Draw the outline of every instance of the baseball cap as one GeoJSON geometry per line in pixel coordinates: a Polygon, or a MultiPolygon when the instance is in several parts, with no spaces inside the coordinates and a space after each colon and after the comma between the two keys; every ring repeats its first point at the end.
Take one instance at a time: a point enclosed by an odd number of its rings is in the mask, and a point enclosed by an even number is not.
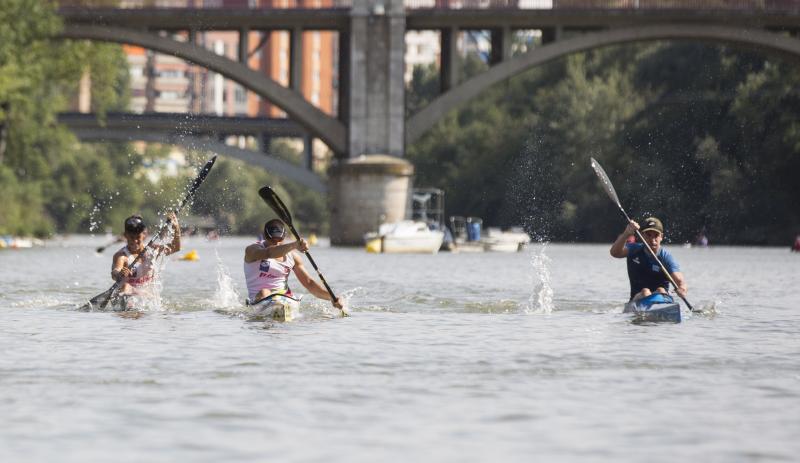
{"type": "Polygon", "coordinates": [[[134,233],[141,233],[146,229],[146,225],[141,216],[137,215],[134,215],[127,218],[124,223],[125,232],[134,233]]]}
{"type": "Polygon", "coordinates": [[[658,218],[652,217],[644,219],[642,233],[652,230],[659,232],[661,234],[663,234],[664,230],[662,222],[658,218]]]}

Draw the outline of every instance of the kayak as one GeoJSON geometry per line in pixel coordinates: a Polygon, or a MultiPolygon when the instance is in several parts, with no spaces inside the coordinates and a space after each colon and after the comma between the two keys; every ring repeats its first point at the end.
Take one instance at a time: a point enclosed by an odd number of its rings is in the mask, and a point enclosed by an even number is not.
{"type": "Polygon", "coordinates": [[[280,294],[273,294],[262,299],[254,303],[247,302],[247,305],[251,307],[253,311],[253,316],[258,317],[271,318],[278,321],[291,321],[299,316],[299,309],[300,299],[280,294]]]}
{"type": "Polygon", "coordinates": [[[635,321],[681,323],[680,305],[668,294],[655,293],[637,301],[627,302],[622,313],[635,313],[635,321]]]}

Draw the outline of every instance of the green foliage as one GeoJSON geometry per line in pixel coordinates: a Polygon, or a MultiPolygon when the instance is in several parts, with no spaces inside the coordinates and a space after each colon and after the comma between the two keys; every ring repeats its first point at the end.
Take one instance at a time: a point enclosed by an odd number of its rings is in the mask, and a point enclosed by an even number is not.
{"type": "Polygon", "coordinates": [[[275,213],[265,204],[258,194],[258,190],[265,185],[272,186],[290,210],[295,226],[300,230],[306,232],[327,232],[327,215],[324,196],[308,190],[304,187],[280,180],[275,176],[262,169],[254,169],[249,165],[236,160],[218,159],[212,171],[196,194],[191,212],[196,215],[213,217],[222,233],[249,235],[258,236],[266,221],[276,217],[275,213]]]}
{"type": "Polygon", "coordinates": [[[424,107],[438,95],[440,90],[439,72],[438,67],[435,63],[425,65],[419,65],[414,67],[412,71],[412,78],[406,93],[405,112],[407,117],[411,116],[424,107]]]}
{"type": "MultiPolygon", "coordinates": [[[[624,220],[602,191],[589,165],[589,157],[596,157],[606,168],[627,211],[640,219],[651,213],[665,219],[668,241],[689,241],[703,228],[715,243],[785,244],[800,228],[800,185],[795,179],[800,169],[800,84],[800,74],[795,64],[756,52],[702,44],[665,42],[611,47],[573,55],[530,71],[493,88],[447,117],[407,151],[417,170],[417,185],[441,187],[447,192],[447,214],[482,216],[488,225],[522,224],[540,239],[607,241],[622,229],[624,220]]],[[[410,90],[420,91],[419,101],[428,101],[436,96],[424,91],[433,81],[420,71],[410,90]]]]}
{"type": "MultiPolygon", "coordinates": [[[[50,40],[61,26],[50,3],[7,0],[0,14],[0,122],[7,131],[6,149],[0,153],[0,193],[4,199],[0,204],[0,233],[48,235],[54,232],[102,232],[109,229],[120,234],[124,218],[133,213],[143,214],[148,223],[155,225],[167,210],[178,206],[196,172],[189,167],[175,176],[168,173],[170,148],[150,143],[141,155],[127,144],[113,143],[79,144],[70,132],[56,123],[56,117],[76,95],[81,77],[88,74],[91,79],[93,111],[102,117],[106,110],[125,110],[129,98],[127,64],[119,46],[77,41],[50,40]]],[[[297,224],[313,230],[324,230],[326,215],[323,198],[294,185],[283,186],[275,178],[260,170],[246,167],[242,163],[220,159],[199,192],[192,213],[213,217],[223,232],[257,235],[265,220],[274,216],[257,194],[258,188],[266,183],[276,185],[290,208],[293,200],[301,210],[297,212],[297,224]]],[[[302,154],[287,144],[278,143],[275,150],[278,155],[293,162],[302,162],[302,154]]],[[[202,166],[209,154],[194,153],[190,159],[191,166],[202,166]]]]}

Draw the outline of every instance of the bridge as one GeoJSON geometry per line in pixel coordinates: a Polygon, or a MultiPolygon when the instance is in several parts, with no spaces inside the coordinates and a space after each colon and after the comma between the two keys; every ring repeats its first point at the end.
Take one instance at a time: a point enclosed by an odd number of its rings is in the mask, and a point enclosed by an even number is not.
{"type": "Polygon", "coordinates": [[[107,113],[101,123],[95,114],[77,113],[60,113],[58,120],[73,131],[78,138],[85,141],[149,141],[182,146],[189,149],[207,150],[226,155],[263,168],[321,193],[327,192],[326,182],[312,171],[311,141],[306,131],[295,122],[287,119],[248,117],[228,117],[179,113],[155,113],[147,114],[107,113]],[[304,161],[302,167],[288,161],[267,154],[266,144],[271,137],[285,137],[300,138],[304,140],[304,161]],[[250,135],[262,141],[261,150],[257,151],[230,146],[224,142],[228,135],[250,135]]]}
{"type": "Polygon", "coordinates": [[[325,142],[335,153],[339,165],[330,172],[328,189],[331,195],[333,243],[357,243],[365,231],[374,228],[379,214],[392,221],[402,217],[412,170],[382,161],[371,165],[361,156],[390,155],[400,161],[407,145],[413,143],[447,114],[493,85],[539,65],[570,54],[616,44],[657,40],[685,40],[719,42],[757,48],[796,59],[800,54],[800,3],[787,0],[405,0],[118,0],[127,8],[108,8],[102,0],[62,0],[60,12],[66,23],[61,37],[132,44],[187,60],[227,77],[283,109],[289,118],[309,134],[325,142]],[[338,34],[339,95],[336,116],[325,113],[303,97],[298,88],[302,70],[302,31],[331,30],[338,34]],[[407,30],[434,30],[439,32],[441,94],[426,107],[409,117],[405,117],[404,50],[407,30]],[[290,85],[284,86],[247,66],[250,31],[288,31],[290,36],[290,85]],[[491,37],[490,68],[484,73],[465,79],[458,75],[458,33],[471,30],[488,31],[491,37]],[[238,30],[238,61],[221,56],[196,43],[197,31],[238,30]],[[543,44],[512,57],[510,43],[516,30],[540,30],[543,44]],[[189,40],[182,42],[164,35],[159,31],[185,31],[189,40]]]}

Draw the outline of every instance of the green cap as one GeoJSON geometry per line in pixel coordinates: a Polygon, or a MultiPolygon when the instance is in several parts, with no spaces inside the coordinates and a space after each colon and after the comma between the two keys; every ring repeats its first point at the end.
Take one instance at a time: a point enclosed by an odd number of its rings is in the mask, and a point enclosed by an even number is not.
{"type": "Polygon", "coordinates": [[[659,232],[661,234],[663,234],[664,230],[662,222],[658,218],[652,217],[644,219],[642,233],[652,230],[659,232]]]}

